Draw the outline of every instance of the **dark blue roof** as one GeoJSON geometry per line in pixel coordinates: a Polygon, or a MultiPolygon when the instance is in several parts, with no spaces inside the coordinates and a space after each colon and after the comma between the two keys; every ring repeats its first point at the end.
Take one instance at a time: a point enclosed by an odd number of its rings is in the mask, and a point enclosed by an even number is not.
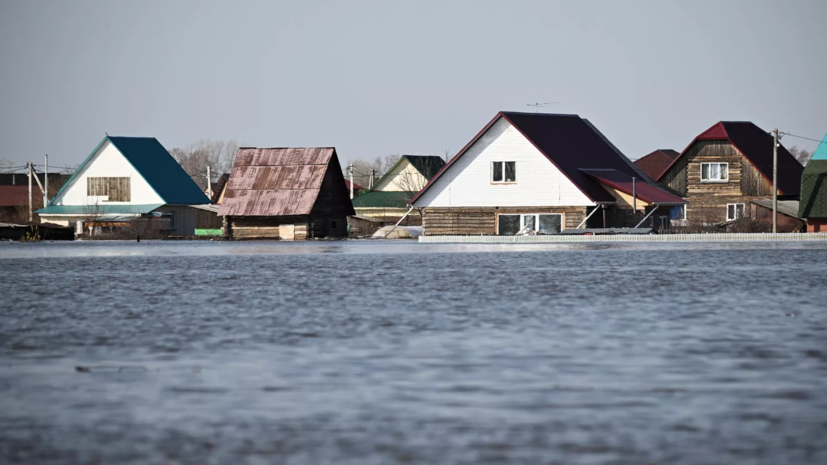
{"type": "Polygon", "coordinates": [[[107,137],[167,204],[209,204],[210,200],[206,195],[160,143],[154,137],[127,137],[109,136],[107,137]]]}

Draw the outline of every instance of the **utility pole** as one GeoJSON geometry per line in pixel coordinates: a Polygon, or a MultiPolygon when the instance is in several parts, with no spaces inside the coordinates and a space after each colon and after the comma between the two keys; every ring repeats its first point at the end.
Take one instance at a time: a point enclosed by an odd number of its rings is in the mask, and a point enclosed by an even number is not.
{"type": "Polygon", "coordinates": [[[774,129],[773,132],[773,211],[772,232],[777,233],[777,161],[777,152],[779,136],[779,132],[778,129],[774,129]]]}
{"type": "Polygon", "coordinates": [[[44,209],[47,206],[48,202],[48,185],[49,187],[48,180],[48,154],[46,154],[45,157],[45,161],[44,184],[44,190],[43,194],[44,200],[43,205],[44,209]]]}
{"type": "Polygon", "coordinates": [[[213,195],[211,184],[211,169],[210,165],[207,165],[207,190],[209,198],[212,199],[213,195]]]}
{"type": "Polygon", "coordinates": [[[29,206],[28,213],[28,221],[30,224],[33,220],[32,196],[32,167],[31,162],[27,162],[28,174],[28,202],[29,206]]]}
{"type": "Polygon", "coordinates": [[[350,188],[350,197],[351,201],[354,197],[353,178],[353,165],[354,164],[350,163],[348,168],[349,172],[350,188]]]}
{"type": "Polygon", "coordinates": [[[637,217],[636,200],[636,178],[632,176],[632,181],[633,209],[633,216],[635,222],[637,217]]]}

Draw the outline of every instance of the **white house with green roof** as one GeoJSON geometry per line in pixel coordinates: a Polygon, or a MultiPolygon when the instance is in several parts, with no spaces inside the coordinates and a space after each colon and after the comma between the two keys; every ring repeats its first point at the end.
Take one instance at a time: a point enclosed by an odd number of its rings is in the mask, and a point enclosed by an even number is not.
{"type": "Polygon", "coordinates": [[[76,227],[79,232],[91,225],[122,225],[138,218],[159,218],[163,228],[173,235],[195,235],[196,211],[189,206],[209,204],[210,200],[161,144],[153,137],[116,137],[107,135],[97,146],[44,209],[37,210],[42,222],[76,227]]]}
{"type": "Polygon", "coordinates": [[[397,220],[404,215],[411,200],[445,165],[445,161],[438,156],[403,155],[397,162],[385,175],[381,177],[369,191],[354,198],[352,202],[357,215],[365,217],[387,221],[397,220]]]}

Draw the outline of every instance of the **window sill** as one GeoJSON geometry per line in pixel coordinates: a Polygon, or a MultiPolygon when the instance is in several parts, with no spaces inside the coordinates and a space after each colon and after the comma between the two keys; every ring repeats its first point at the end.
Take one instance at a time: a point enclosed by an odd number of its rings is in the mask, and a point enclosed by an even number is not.
{"type": "Polygon", "coordinates": [[[701,180],[701,183],[704,184],[725,184],[729,183],[729,180],[701,180]]]}
{"type": "Polygon", "coordinates": [[[489,184],[494,185],[515,185],[518,183],[514,182],[492,182],[489,184]]]}

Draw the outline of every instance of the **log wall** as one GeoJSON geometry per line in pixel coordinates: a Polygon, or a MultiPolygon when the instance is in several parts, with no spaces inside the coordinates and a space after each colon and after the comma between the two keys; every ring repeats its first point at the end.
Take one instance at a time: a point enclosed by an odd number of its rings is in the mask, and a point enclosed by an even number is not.
{"type": "Polygon", "coordinates": [[[423,219],[423,235],[496,235],[497,214],[563,213],[563,220],[564,228],[576,228],[583,220],[589,207],[581,206],[573,207],[439,207],[425,208],[423,219]]]}

